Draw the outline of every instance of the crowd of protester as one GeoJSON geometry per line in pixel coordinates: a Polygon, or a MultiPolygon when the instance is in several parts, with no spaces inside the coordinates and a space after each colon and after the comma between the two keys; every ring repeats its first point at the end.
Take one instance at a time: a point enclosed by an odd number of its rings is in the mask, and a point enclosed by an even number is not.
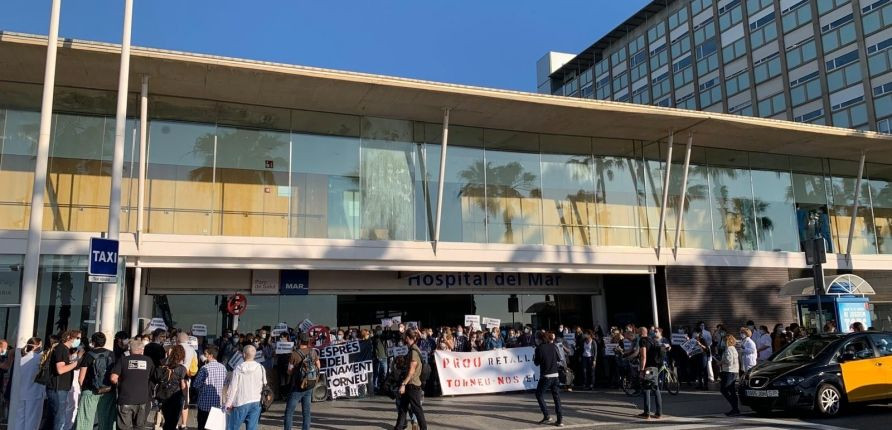
{"type": "MultiPolygon", "coordinates": [[[[677,329],[676,343],[658,327],[614,326],[608,330],[558,326],[553,332],[528,326],[481,328],[461,325],[419,328],[400,323],[392,327],[344,328],[332,329],[327,340],[291,327],[274,333],[268,326],[246,334],[228,330],[211,342],[203,336],[192,336],[187,331],[161,328],[131,338],[127,332],[118,332],[110,342],[100,331],[85,338],[81,331],[69,330],[47,340],[32,337],[21,349],[21,391],[16,405],[9,405],[9,382],[12,371],[8,342],[0,339],[0,381],[4,381],[2,398],[20,428],[71,429],[129,429],[153,427],[158,430],[186,429],[191,404],[195,406],[199,428],[204,428],[214,408],[227,412],[227,428],[256,428],[261,414],[275,398],[286,401],[284,428],[290,430],[297,405],[302,405],[301,426],[310,429],[312,391],[321,378],[319,356],[314,348],[321,343],[361,340],[370,342],[374,369],[368,393],[393,397],[398,418],[397,428],[426,428],[423,407],[424,397],[441,395],[434,359],[434,350],[469,352],[522,347],[536,347],[537,365],[548,367],[548,378],[541,378],[537,394],[546,422],[550,419],[541,397],[546,390],[590,390],[596,387],[618,387],[622,376],[645,379],[649,369],[667,365],[677,370],[680,381],[704,390],[714,383],[731,404],[729,415],[738,414],[735,384],[738,374],[765,360],[787,344],[808,334],[798,324],[767,326],[748,321],[740,327],[701,323],[677,329]],[[276,342],[295,342],[293,350],[277,354],[276,342]],[[407,346],[408,355],[388,356],[394,346],[407,346]]],[[[661,416],[660,388],[642,382],[644,418],[661,416]]],[[[559,398],[554,394],[559,422],[561,418],[559,398]]],[[[835,331],[835,324],[829,322],[824,331],[835,331]]],[[[859,322],[852,329],[864,331],[859,322]]]]}

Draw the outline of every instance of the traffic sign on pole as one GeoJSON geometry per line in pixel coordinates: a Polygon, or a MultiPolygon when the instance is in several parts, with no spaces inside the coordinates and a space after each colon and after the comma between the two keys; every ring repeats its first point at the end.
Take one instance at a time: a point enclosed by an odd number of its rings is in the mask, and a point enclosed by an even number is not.
{"type": "Polygon", "coordinates": [[[118,240],[99,238],[91,238],[90,242],[88,274],[90,282],[111,283],[117,282],[118,268],[119,244],[118,240]]]}

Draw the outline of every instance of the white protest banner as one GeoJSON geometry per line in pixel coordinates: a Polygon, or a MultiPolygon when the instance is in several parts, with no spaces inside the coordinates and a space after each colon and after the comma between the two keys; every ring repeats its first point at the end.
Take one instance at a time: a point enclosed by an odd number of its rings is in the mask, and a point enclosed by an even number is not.
{"type": "Polygon", "coordinates": [[[702,352],[702,349],[696,339],[692,339],[681,345],[682,349],[686,352],[688,356],[691,356],[702,352]]]}
{"type": "Polygon", "coordinates": [[[397,326],[402,323],[401,316],[393,316],[395,317],[391,317],[392,324],[393,326],[397,326]]]}
{"type": "Polygon", "coordinates": [[[287,354],[291,353],[294,347],[294,342],[286,342],[280,341],[275,344],[276,346],[276,354],[287,354]]]}
{"type": "Polygon", "coordinates": [[[533,363],[534,351],[533,347],[523,347],[476,352],[466,352],[436,351],[435,356],[442,393],[446,395],[478,394],[527,390],[536,388],[539,377],[539,368],[533,363]]]}
{"type": "Polygon", "coordinates": [[[568,345],[575,346],[576,339],[575,338],[575,334],[573,333],[567,333],[563,334],[564,342],[568,344],[568,345]]]}
{"type": "Polygon", "coordinates": [[[332,345],[329,345],[319,349],[320,370],[325,373],[327,385],[332,399],[371,395],[371,377],[373,369],[373,355],[370,341],[351,341],[332,345]]]}
{"type": "Polygon", "coordinates": [[[384,318],[382,319],[381,320],[381,324],[382,328],[387,329],[389,329],[392,325],[392,319],[390,318],[384,318]]]}
{"type": "Polygon", "coordinates": [[[160,318],[156,317],[151,319],[147,327],[148,331],[154,331],[158,329],[162,329],[166,331],[168,329],[166,324],[162,318],[160,318]]]}
{"type": "Polygon", "coordinates": [[[464,325],[473,329],[478,329],[481,327],[480,322],[480,316],[478,315],[465,315],[465,318],[464,325]]]}
{"type": "Polygon", "coordinates": [[[487,317],[483,317],[482,320],[482,325],[486,327],[488,329],[496,328],[500,327],[500,319],[491,318],[487,317]]]}
{"type": "Polygon", "coordinates": [[[193,336],[207,336],[207,326],[204,324],[193,324],[191,328],[191,332],[193,336]]]}
{"type": "Polygon", "coordinates": [[[234,369],[243,362],[244,362],[244,358],[241,352],[236,352],[232,357],[227,364],[228,364],[231,369],[234,369]]]}
{"type": "Polygon", "coordinates": [[[387,348],[387,356],[390,357],[404,356],[408,354],[408,347],[404,345],[405,346],[396,346],[387,348]]]}
{"type": "Polygon", "coordinates": [[[302,321],[298,326],[299,331],[302,332],[306,333],[309,329],[309,328],[313,326],[313,323],[307,318],[302,321]]]}
{"type": "Polygon", "coordinates": [[[604,355],[607,356],[615,356],[615,352],[616,348],[620,345],[617,343],[605,343],[604,346],[604,355]]]}
{"type": "Polygon", "coordinates": [[[187,344],[192,347],[192,348],[197,350],[198,346],[198,340],[196,336],[189,336],[188,339],[187,344]]]}
{"type": "Polygon", "coordinates": [[[671,344],[674,345],[681,345],[688,341],[688,337],[686,334],[682,333],[672,333],[671,336],[671,344]]]}

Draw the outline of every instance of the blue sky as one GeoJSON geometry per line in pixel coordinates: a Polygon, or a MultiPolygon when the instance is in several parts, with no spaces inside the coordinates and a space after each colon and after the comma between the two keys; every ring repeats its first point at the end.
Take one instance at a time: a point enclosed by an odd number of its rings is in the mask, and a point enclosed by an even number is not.
{"type": "MultiPolygon", "coordinates": [[[[368,0],[362,1],[246,0],[134,0],[133,45],[296,64],[525,91],[535,91],[535,62],[546,52],[551,50],[575,53],[585,48],[646,4],[647,0],[570,0],[561,2],[518,0],[368,0]]],[[[120,43],[124,0],[63,0],[59,36],[64,37],[120,43]]],[[[42,34],[47,34],[50,0],[0,0],[0,30],[42,34]]]]}

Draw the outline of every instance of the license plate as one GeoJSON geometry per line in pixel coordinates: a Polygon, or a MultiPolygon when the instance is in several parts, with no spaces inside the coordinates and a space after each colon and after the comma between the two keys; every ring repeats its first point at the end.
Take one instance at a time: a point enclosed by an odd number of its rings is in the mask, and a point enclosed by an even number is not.
{"type": "Polygon", "coordinates": [[[778,390],[746,390],[746,395],[749,397],[779,397],[779,393],[778,390]]]}

